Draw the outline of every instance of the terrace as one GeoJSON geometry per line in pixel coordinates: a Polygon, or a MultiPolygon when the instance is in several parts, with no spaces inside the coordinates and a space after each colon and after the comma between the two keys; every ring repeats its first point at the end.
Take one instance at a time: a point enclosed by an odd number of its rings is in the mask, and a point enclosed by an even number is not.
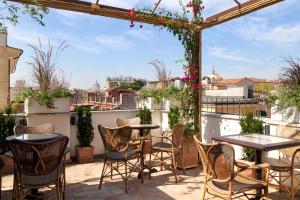
{"type": "MultiPolygon", "coordinates": [[[[205,143],[212,143],[214,139],[243,132],[241,125],[242,117],[247,111],[236,111],[235,105],[229,108],[229,103],[234,104],[234,101],[219,104],[218,100],[203,101],[201,84],[202,64],[202,31],[280,2],[283,0],[265,0],[233,1],[232,7],[214,15],[206,17],[201,16],[202,6],[201,1],[192,1],[190,7],[194,11],[185,18],[171,18],[171,14],[162,15],[156,14],[162,0],[157,1],[151,10],[141,10],[137,12],[130,8],[117,8],[110,5],[103,5],[98,0],[94,3],[75,0],[39,0],[40,6],[120,19],[130,21],[131,25],[135,23],[146,23],[164,27],[171,31],[178,36],[186,36],[183,40],[187,63],[185,67],[186,77],[184,78],[185,84],[182,90],[173,89],[170,99],[161,101],[162,105],[157,105],[147,98],[141,100],[139,107],[148,110],[116,110],[92,111],[88,109],[81,111],[70,111],[70,99],[51,99],[50,106],[40,105],[34,94],[24,101],[25,114],[16,115],[18,121],[26,121],[27,127],[37,127],[48,122],[55,127],[54,131],[41,132],[37,134],[52,138],[57,133],[57,138],[67,138],[68,143],[62,150],[60,159],[67,158],[65,177],[62,171],[57,184],[58,199],[62,198],[59,193],[63,193],[63,183],[66,176],[66,184],[65,199],[162,199],[168,200],[200,198],[203,193],[203,189],[206,184],[205,179],[211,171],[205,168],[205,161],[199,149],[200,155],[199,157],[193,135],[205,143]],[[140,166],[136,167],[141,171],[134,171],[128,181],[128,195],[124,189],[124,178],[119,175],[104,179],[101,190],[98,189],[102,169],[106,169],[104,164],[108,153],[106,141],[101,132],[101,128],[118,126],[117,119],[132,119],[138,115],[142,120],[142,125],[153,124],[157,127],[151,131],[151,139],[144,135],[144,129],[139,126],[141,122],[134,124],[126,124],[125,129],[129,127],[132,135],[137,128],[141,137],[130,138],[124,147],[117,149],[122,153],[121,149],[127,151],[132,143],[139,139],[138,149],[140,166]],[[174,147],[173,142],[178,140],[172,138],[170,142],[164,141],[171,138],[159,138],[165,131],[169,131],[177,124],[183,124],[187,132],[187,137],[183,136],[184,141],[176,147],[176,160],[174,154],[172,161],[166,163],[172,167],[161,168],[157,162],[148,162],[151,158],[149,154],[154,148],[156,144],[172,145],[169,152],[164,152],[161,157],[165,158],[170,152],[174,153],[174,147]],[[76,164],[75,160],[80,163],[77,147],[89,147],[94,146],[92,155],[95,159],[85,164],[76,164]],[[176,101],[181,103],[179,111],[182,118],[171,126],[170,126],[172,107],[172,101],[176,101]],[[151,179],[148,179],[148,171],[144,176],[144,184],[138,178],[148,166],[155,165],[151,179]],[[84,131],[82,139],[79,132],[81,121],[84,131]],[[95,134],[93,138],[87,131],[93,128],[95,134]],[[185,98],[179,100],[174,97],[183,94],[185,98]],[[152,120],[147,122],[146,111],[152,120]],[[82,145],[89,136],[88,145],[82,145]],[[186,154],[179,158],[179,152],[186,154]],[[176,168],[178,175],[178,183],[176,179],[176,168]],[[193,154],[196,158],[187,158],[193,154]],[[182,168],[186,168],[186,173],[183,172],[182,168]],[[142,162],[145,156],[146,163],[142,162]],[[203,105],[207,106],[202,111],[203,105]]],[[[265,146],[269,146],[262,137],[283,136],[274,143],[280,145],[288,139],[287,147],[295,147],[300,141],[298,137],[299,121],[296,113],[287,120],[283,118],[281,113],[271,109],[266,117],[250,119],[256,123],[260,123],[260,133],[265,133],[257,140],[265,146]]],[[[5,172],[2,178],[2,199],[13,199],[11,191],[22,194],[22,189],[15,189],[22,186],[22,180],[16,180],[22,175],[17,175],[23,169],[15,158],[15,167],[6,165],[5,172]],[[19,181],[15,186],[14,181],[19,181]]],[[[36,148],[31,148],[36,152],[25,158],[27,163],[37,162],[32,173],[45,170],[42,156],[45,152],[36,148]]],[[[279,192],[278,186],[275,181],[268,183],[268,176],[266,181],[258,186],[269,187],[269,199],[287,198],[289,192],[279,192]]],[[[25,131],[17,133],[14,128],[15,135],[12,140],[6,140],[12,150],[4,157],[17,158],[17,151],[13,151],[13,143],[19,140],[32,142],[25,131]]],[[[274,148],[271,153],[256,149],[255,163],[250,163],[247,167],[262,163],[262,158],[276,158],[283,153],[274,148]]],[[[235,153],[232,157],[235,161],[243,158],[243,148],[236,143],[232,142],[235,153]]],[[[256,111],[252,104],[259,104],[261,101],[243,99],[238,102],[247,110],[248,105],[256,111]]],[[[269,175],[257,169],[249,171],[250,175],[245,176],[262,180],[262,175],[269,175]]],[[[251,188],[250,193],[260,198],[260,188],[251,188]]],[[[116,170],[128,170],[118,163],[114,166],[113,164],[109,165],[116,170]]],[[[27,0],[8,0],[19,3],[32,4],[37,3],[27,0]]],[[[228,167],[225,158],[220,156],[222,167],[228,167]]],[[[41,85],[39,89],[48,92],[54,92],[41,85]]],[[[204,199],[211,199],[215,197],[211,194],[207,194],[204,199]]],[[[295,194],[295,199],[300,198],[300,196],[292,191],[291,200],[295,194]]],[[[58,162],[56,170],[60,171],[62,162],[58,162]]],[[[210,159],[209,169],[214,168],[213,163],[210,159]]],[[[165,82],[161,81],[161,88],[168,90],[164,86],[165,82]]],[[[204,155],[210,158],[210,152],[212,148],[204,155]]],[[[38,188],[35,184],[28,192],[38,188]]],[[[298,181],[296,174],[291,179],[298,181]]],[[[239,172],[244,172],[244,164],[239,172]]],[[[233,168],[232,173],[237,172],[237,168],[233,168]]],[[[43,188],[39,190],[43,192],[49,190],[43,188]]],[[[38,140],[35,145],[44,143],[38,140]]],[[[118,141],[117,146],[125,145],[118,141]]],[[[121,124],[118,130],[125,128],[121,124]]],[[[10,68],[11,60],[11,56],[8,63],[10,68]]],[[[120,108],[111,104],[112,108],[120,108]]],[[[215,180],[225,181],[217,177],[215,180]]],[[[99,108],[107,107],[100,104],[99,108]]],[[[243,196],[238,199],[248,199],[243,196]]],[[[115,131],[111,137],[117,135],[115,131]]],[[[88,107],[82,104],[81,108],[88,107]]],[[[186,132],[182,129],[182,135],[186,132]]],[[[130,161],[135,160],[132,156],[130,161]]],[[[12,114],[7,113],[6,117],[12,114]]],[[[120,135],[119,140],[123,140],[120,135]]]]}

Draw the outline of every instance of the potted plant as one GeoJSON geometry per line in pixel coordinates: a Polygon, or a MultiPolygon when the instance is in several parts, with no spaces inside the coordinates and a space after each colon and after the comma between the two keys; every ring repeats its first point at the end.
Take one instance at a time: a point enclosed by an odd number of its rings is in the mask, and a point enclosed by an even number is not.
{"type": "Polygon", "coordinates": [[[13,131],[13,129],[15,125],[15,115],[12,114],[12,109],[11,105],[8,105],[4,110],[4,112],[0,112],[0,156],[4,162],[5,165],[3,171],[4,173],[8,173],[13,172],[14,168],[14,160],[4,155],[5,152],[8,151],[8,145],[6,141],[6,137],[7,137],[14,134],[13,131]]]}
{"type": "MultiPolygon", "coordinates": [[[[241,130],[241,134],[245,134],[254,133],[262,134],[263,132],[263,121],[257,118],[255,118],[252,112],[250,112],[245,114],[240,121],[241,130]]],[[[244,147],[243,150],[243,158],[244,162],[246,161],[248,165],[254,165],[255,155],[255,150],[253,149],[244,147]]],[[[251,170],[247,170],[243,173],[247,176],[252,177],[255,175],[255,171],[251,170]]]]}
{"type": "MultiPolygon", "coordinates": [[[[140,108],[137,114],[135,115],[141,119],[141,124],[151,124],[152,122],[152,114],[150,110],[148,108],[144,107],[145,108],[140,108]]],[[[145,142],[144,151],[146,154],[150,153],[150,145],[149,140],[146,140],[145,142]]],[[[151,131],[149,130],[143,130],[146,131],[151,131]]]]}
{"type": "Polygon", "coordinates": [[[78,119],[76,124],[77,128],[77,138],[79,142],[79,144],[76,148],[76,159],[78,163],[84,163],[91,162],[93,161],[93,157],[94,147],[90,145],[94,138],[94,129],[92,125],[92,120],[91,116],[92,116],[90,109],[85,107],[79,107],[75,110],[77,111],[78,119]]]}
{"type": "Polygon", "coordinates": [[[29,87],[24,89],[17,94],[15,98],[16,105],[17,104],[24,101],[24,109],[26,113],[58,113],[69,112],[70,108],[70,102],[69,98],[71,94],[68,89],[69,83],[64,74],[56,65],[58,56],[67,46],[64,41],[60,44],[55,53],[53,45],[49,41],[48,49],[44,50],[40,41],[38,46],[28,45],[33,49],[34,53],[32,57],[32,61],[28,62],[28,65],[32,67],[32,79],[34,83],[38,86],[38,90],[35,90],[29,87]]]}

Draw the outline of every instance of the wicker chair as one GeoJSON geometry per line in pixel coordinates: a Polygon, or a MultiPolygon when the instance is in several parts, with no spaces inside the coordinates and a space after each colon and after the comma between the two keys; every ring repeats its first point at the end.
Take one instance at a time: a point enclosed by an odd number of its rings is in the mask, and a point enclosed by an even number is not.
{"type": "Polygon", "coordinates": [[[207,192],[214,196],[224,199],[229,199],[238,198],[245,195],[251,195],[249,191],[256,189],[263,189],[265,198],[268,199],[268,188],[269,164],[263,164],[252,166],[247,166],[247,168],[243,165],[239,171],[235,171],[236,162],[234,158],[234,151],[233,147],[229,144],[225,143],[219,143],[211,145],[207,151],[200,143],[196,141],[197,146],[201,157],[204,170],[205,180],[201,199],[204,200],[207,192]],[[263,170],[264,180],[258,180],[247,177],[240,176],[240,172],[247,169],[263,170]],[[204,153],[204,152],[206,152],[206,157],[204,153]]]}
{"type": "Polygon", "coordinates": [[[13,130],[15,135],[19,134],[23,134],[25,133],[29,134],[42,133],[53,133],[54,131],[54,126],[52,124],[48,123],[42,125],[29,127],[29,126],[16,125],[13,130]]]}
{"type": "MultiPolygon", "coordinates": [[[[300,173],[295,169],[300,169],[300,161],[299,163],[300,155],[300,147],[294,147],[290,148],[279,150],[279,159],[267,157],[264,161],[270,164],[271,168],[270,176],[271,180],[273,180],[277,183],[279,187],[279,191],[282,192],[283,190],[287,192],[291,200],[295,199],[295,195],[297,191],[300,187],[300,173]]],[[[277,129],[277,135],[280,136],[296,139],[300,139],[300,129],[283,125],[279,125],[277,129]]]]}
{"type": "Polygon", "coordinates": [[[61,137],[51,140],[43,142],[32,142],[17,140],[13,140],[9,142],[9,146],[14,156],[14,160],[16,164],[16,168],[15,172],[13,196],[17,199],[24,199],[26,195],[30,192],[30,189],[42,188],[46,187],[53,188],[53,184],[56,191],[56,196],[58,200],[64,199],[65,187],[65,181],[64,172],[65,168],[64,161],[64,157],[65,149],[68,143],[69,139],[65,136],[61,136],[61,137]]]}
{"type": "MultiPolygon", "coordinates": [[[[116,125],[119,127],[134,125],[139,125],[141,123],[141,119],[139,117],[135,117],[135,118],[128,119],[124,119],[118,118],[116,120],[116,125]]],[[[132,141],[130,145],[131,145],[135,146],[140,145],[140,140],[136,140],[139,136],[139,130],[132,130],[132,132],[131,137],[132,141]]]]}
{"type": "MultiPolygon", "coordinates": [[[[183,161],[183,157],[181,149],[182,145],[183,136],[185,128],[185,125],[181,124],[175,124],[173,128],[172,133],[169,135],[165,135],[166,131],[162,136],[151,136],[151,139],[150,144],[152,144],[152,139],[154,138],[158,138],[162,140],[161,142],[158,142],[152,145],[151,149],[150,158],[150,165],[153,165],[151,164],[153,160],[159,160],[161,171],[164,165],[166,167],[171,167],[174,177],[175,175],[175,180],[176,184],[178,182],[177,175],[177,161],[179,159],[183,161]],[[171,160],[171,164],[168,163],[169,160],[171,160]],[[153,155],[154,159],[152,160],[151,156],[152,157],[153,155]]],[[[183,171],[185,175],[185,169],[183,166],[183,171]]]]}
{"type": "Polygon", "coordinates": [[[1,200],[2,186],[2,170],[4,167],[4,160],[3,162],[2,158],[0,158],[0,200],[1,200]]]}
{"type": "MultiPolygon", "coordinates": [[[[134,163],[131,163],[130,160],[134,159],[141,156],[141,152],[142,144],[139,149],[133,148],[129,145],[131,141],[131,136],[132,130],[129,126],[125,126],[117,128],[108,128],[98,125],[98,129],[103,142],[104,147],[105,151],[104,156],[104,162],[101,176],[100,178],[99,189],[101,189],[104,177],[110,176],[111,180],[113,175],[113,171],[116,171],[119,176],[120,174],[125,183],[125,192],[128,193],[128,178],[131,172],[137,170],[143,173],[137,166],[138,162],[134,163]],[[125,167],[125,171],[123,174],[120,169],[123,165],[125,167]]],[[[143,179],[143,174],[140,178],[143,179]]]]}

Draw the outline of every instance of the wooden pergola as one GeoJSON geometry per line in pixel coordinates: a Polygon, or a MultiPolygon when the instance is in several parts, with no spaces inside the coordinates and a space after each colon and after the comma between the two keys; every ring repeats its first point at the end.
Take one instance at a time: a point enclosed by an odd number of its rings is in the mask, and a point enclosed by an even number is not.
{"type": "MultiPolygon", "coordinates": [[[[205,18],[201,24],[196,24],[192,22],[184,21],[179,21],[175,19],[169,18],[166,20],[174,20],[179,22],[175,28],[181,28],[193,31],[195,35],[195,43],[197,47],[197,57],[195,58],[196,62],[195,67],[198,73],[198,83],[201,83],[202,55],[201,46],[202,48],[202,30],[216,26],[223,23],[240,17],[272,5],[280,2],[285,0],[249,0],[244,3],[240,3],[239,0],[233,0],[237,5],[229,9],[223,11],[212,16],[205,18]]],[[[89,14],[113,18],[126,20],[130,20],[131,18],[128,14],[128,9],[114,7],[101,4],[101,0],[95,0],[95,3],[77,0],[39,0],[37,1],[46,7],[89,14]]],[[[161,25],[160,21],[161,17],[159,15],[155,15],[145,13],[141,13],[141,17],[136,18],[135,21],[143,23],[151,24],[156,25],[161,25]]],[[[200,114],[198,118],[200,131],[201,131],[201,93],[199,92],[196,97],[196,103],[195,107],[199,112],[200,114]]],[[[28,4],[32,4],[34,2],[31,0],[7,0],[9,1],[28,4]]],[[[154,4],[153,13],[157,8],[162,0],[157,0],[157,3],[154,4]]]]}

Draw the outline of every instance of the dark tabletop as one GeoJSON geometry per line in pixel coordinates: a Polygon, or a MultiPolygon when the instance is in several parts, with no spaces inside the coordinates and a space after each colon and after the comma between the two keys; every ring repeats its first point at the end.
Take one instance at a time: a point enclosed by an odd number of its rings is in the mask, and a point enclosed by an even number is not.
{"type": "Polygon", "coordinates": [[[21,134],[9,136],[5,139],[8,141],[15,140],[15,139],[20,140],[32,142],[38,142],[45,141],[53,139],[60,137],[64,136],[63,135],[58,133],[41,133],[37,134],[21,134]]]}
{"type": "Polygon", "coordinates": [[[233,144],[241,146],[246,147],[252,148],[261,151],[270,151],[275,150],[292,147],[299,146],[300,148],[300,140],[298,139],[294,139],[275,136],[270,135],[256,134],[237,134],[239,135],[219,136],[213,137],[212,140],[223,142],[227,142],[233,144]]]}
{"type": "Polygon", "coordinates": [[[155,129],[160,128],[160,126],[155,124],[141,124],[137,125],[131,125],[129,126],[133,129],[155,129]]]}

